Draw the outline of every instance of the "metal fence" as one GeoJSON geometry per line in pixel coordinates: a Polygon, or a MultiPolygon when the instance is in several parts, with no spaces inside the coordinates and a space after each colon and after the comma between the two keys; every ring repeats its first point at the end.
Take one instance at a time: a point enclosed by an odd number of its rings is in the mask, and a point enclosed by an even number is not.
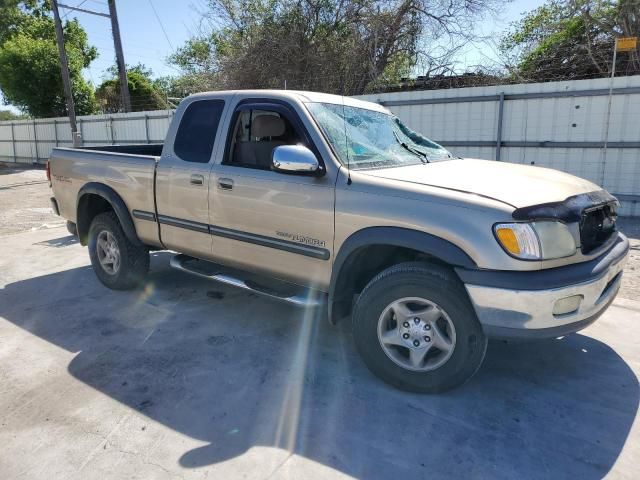
{"type": "MultiPolygon", "coordinates": [[[[610,79],[602,79],[389,93],[360,96],[387,106],[412,128],[442,144],[459,156],[491,159],[550,167],[580,176],[603,186],[622,201],[621,215],[640,216],[640,76],[615,78],[613,83],[610,115],[607,115],[610,89],[610,79]]],[[[77,117],[83,145],[155,143],[162,142],[174,111],[154,111],[77,117]]],[[[72,146],[68,118],[0,122],[0,162],[44,163],[54,146],[72,146]]]]}
{"type": "MultiPolygon", "coordinates": [[[[157,111],[137,112],[125,114],[117,114],[82,116],[77,118],[78,129],[81,135],[81,146],[107,144],[137,144],[162,143],[174,112],[170,110],[157,111]]],[[[69,147],[73,145],[68,117],[59,118],[11,121],[0,122],[0,161],[12,163],[44,163],[55,146],[69,147]]]]}
{"type": "Polygon", "coordinates": [[[413,129],[428,136],[460,156],[491,159],[549,167],[571,173],[603,186],[621,200],[621,215],[640,216],[640,76],[615,78],[611,90],[611,111],[607,116],[610,88],[610,79],[600,79],[453,89],[403,92],[366,95],[359,98],[380,103],[388,107],[413,129]]]}

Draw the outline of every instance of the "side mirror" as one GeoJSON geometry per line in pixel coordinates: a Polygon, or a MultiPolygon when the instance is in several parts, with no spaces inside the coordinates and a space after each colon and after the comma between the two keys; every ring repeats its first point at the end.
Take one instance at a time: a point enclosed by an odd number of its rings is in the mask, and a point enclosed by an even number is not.
{"type": "Polygon", "coordinates": [[[274,148],[272,156],[272,170],[284,173],[313,175],[317,174],[321,171],[319,163],[314,153],[309,149],[302,145],[284,145],[274,148]]]}

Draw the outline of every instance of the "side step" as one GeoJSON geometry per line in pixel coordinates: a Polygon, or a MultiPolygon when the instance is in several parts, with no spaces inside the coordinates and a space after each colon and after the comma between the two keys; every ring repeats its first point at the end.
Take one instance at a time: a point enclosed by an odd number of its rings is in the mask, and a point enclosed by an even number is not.
{"type": "Polygon", "coordinates": [[[266,279],[255,274],[234,269],[182,254],[178,254],[170,259],[170,266],[174,268],[194,275],[253,292],[270,298],[301,307],[319,307],[326,304],[326,293],[313,289],[302,287],[291,283],[273,279],[266,279]]]}

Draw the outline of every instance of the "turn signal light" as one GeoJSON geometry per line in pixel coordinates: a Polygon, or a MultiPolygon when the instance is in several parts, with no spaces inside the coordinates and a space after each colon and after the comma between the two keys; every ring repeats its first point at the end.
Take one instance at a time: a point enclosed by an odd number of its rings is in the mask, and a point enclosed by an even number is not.
{"type": "Polygon", "coordinates": [[[501,244],[511,253],[516,255],[520,253],[520,248],[514,231],[509,228],[499,228],[496,230],[496,234],[501,244]]]}
{"type": "Polygon", "coordinates": [[[537,260],[541,258],[539,240],[531,224],[525,223],[504,223],[494,225],[494,232],[498,241],[505,251],[511,255],[517,258],[529,260],[537,260]]]}

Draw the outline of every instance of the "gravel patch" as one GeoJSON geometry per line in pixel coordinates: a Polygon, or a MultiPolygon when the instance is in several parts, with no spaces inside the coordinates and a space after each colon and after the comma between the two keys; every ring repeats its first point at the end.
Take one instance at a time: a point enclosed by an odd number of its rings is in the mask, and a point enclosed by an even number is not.
{"type": "Polygon", "coordinates": [[[45,170],[37,169],[26,170],[0,166],[0,237],[27,231],[32,231],[61,226],[66,223],[62,218],[55,215],[50,205],[51,190],[46,179],[45,170]]]}

